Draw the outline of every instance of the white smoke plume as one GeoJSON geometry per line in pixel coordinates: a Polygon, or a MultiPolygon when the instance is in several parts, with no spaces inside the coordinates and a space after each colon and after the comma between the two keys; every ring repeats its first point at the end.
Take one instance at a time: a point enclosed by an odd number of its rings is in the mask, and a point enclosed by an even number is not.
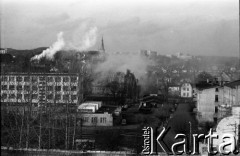
{"type": "Polygon", "coordinates": [[[33,60],[39,60],[44,57],[45,57],[50,60],[52,60],[57,51],[61,50],[65,45],[64,39],[63,36],[63,32],[59,32],[57,36],[57,41],[51,45],[48,49],[44,50],[41,54],[37,55],[36,55],[32,58],[30,59],[33,60]]]}
{"type": "Polygon", "coordinates": [[[101,82],[102,81],[106,78],[109,73],[113,73],[120,72],[126,73],[127,69],[134,73],[135,77],[139,80],[139,83],[143,88],[146,83],[147,76],[146,72],[147,72],[149,66],[154,65],[154,62],[145,57],[144,57],[139,54],[132,53],[124,54],[113,54],[109,53],[109,55],[107,55],[106,61],[105,61],[97,66],[95,70],[95,73],[98,73],[97,77],[95,77],[95,83],[101,82]]]}
{"type": "Polygon", "coordinates": [[[88,27],[87,24],[82,24],[78,29],[73,32],[73,34],[67,34],[73,37],[71,38],[73,39],[67,39],[67,41],[65,43],[63,36],[63,32],[61,32],[57,35],[58,37],[57,41],[51,46],[40,54],[39,55],[35,55],[31,60],[39,60],[44,57],[45,57],[50,60],[54,59],[54,56],[58,51],[63,49],[68,50],[73,50],[82,51],[86,50],[95,45],[97,37],[97,27],[88,27]]]}
{"type": "Polygon", "coordinates": [[[134,73],[137,78],[139,78],[145,74],[147,70],[148,65],[152,64],[151,63],[151,61],[143,57],[138,54],[109,54],[106,59],[106,61],[99,65],[98,66],[95,71],[98,72],[107,73],[112,71],[113,72],[123,72],[125,73],[127,69],[131,70],[131,72],[135,72],[134,73]]]}
{"type": "Polygon", "coordinates": [[[98,31],[97,27],[91,27],[89,28],[85,25],[81,27],[76,31],[75,31],[71,41],[69,43],[68,41],[67,49],[74,49],[79,51],[83,51],[86,50],[95,45],[97,38],[97,31],[98,31]]]}

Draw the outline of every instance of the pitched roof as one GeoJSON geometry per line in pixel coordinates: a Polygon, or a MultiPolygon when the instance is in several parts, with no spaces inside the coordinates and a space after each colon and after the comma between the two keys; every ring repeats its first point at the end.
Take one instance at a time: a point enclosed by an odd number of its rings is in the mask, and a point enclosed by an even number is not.
{"type": "Polygon", "coordinates": [[[233,88],[236,88],[236,86],[240,86],[240,80],[235,80],[237,81],[228,82],[230,83],[225,84],[225,86],[233,88]]]}
{"type": "Polygon", "coordinates": [[[218,87],[220,86],[216,84],[202,83],[200,84],[196,84],[196,88],[199,90],[209,89],[212,88],[218,87]]]}

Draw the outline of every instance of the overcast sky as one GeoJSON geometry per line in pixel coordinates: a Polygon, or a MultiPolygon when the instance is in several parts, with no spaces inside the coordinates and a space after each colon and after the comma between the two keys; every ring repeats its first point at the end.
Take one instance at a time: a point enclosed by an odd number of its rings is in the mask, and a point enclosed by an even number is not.
{"type": "Polygon", "coordinates": [[[141,49],[145,49],[157,51],[162,54],[172,54],[180,52],[195,55],[213,55],[238,56],[239,52],[239,9],[238,0],[50,0],[0,0],[1,4],[1,47],[7,48],[24,49],[30,49],[45,46],[49,46],[56,41],[56,36],[60,31],[64,31],[64,39],[68,40],[77,33],[82,34],[75,30],[83,31],[88,27],[97,27],[97,33],[98,37],[95,46],[91,47],[92,50],[99,48],[101,35],[104,35],[105,48],[107,52],[114,52],[118,51],[131,52],[136,52],[141,49]]]}

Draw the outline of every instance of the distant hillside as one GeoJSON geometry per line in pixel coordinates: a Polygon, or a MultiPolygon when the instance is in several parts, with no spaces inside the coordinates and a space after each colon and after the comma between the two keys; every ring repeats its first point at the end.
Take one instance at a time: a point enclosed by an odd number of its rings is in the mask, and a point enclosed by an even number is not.
{"type": "Polygon", "coordinates": [[[49,47],[39,47],[39,48],[28,50],[20,50],[9,48],[7,48],[7,52],[12,55],[15,56],[33,56],[41,53],[42,51],[47,49],[49,47]]]}

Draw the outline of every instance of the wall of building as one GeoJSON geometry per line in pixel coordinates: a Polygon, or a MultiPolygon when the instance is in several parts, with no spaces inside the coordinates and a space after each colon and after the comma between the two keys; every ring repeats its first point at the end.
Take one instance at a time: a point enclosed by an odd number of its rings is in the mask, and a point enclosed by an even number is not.
{"type": "Polygon", "coordinates": [[[168,91],[169,95],[173,95],[178,96],[180,95],[180,87],[178,86],[172,86],[168,88],[168,91]]]}
{"type": "Polygon", "coordinates": [[[215,87],[211,88],[205,89],[201,91],[198,91],[197,98],[197,104],[198,116],[198,120],[201,122],[210,121],[210,122],[214,121],[214,116],[218,111],[218,106],[221,102],[222,100],[221,96],[222,92],[222,89],[218,87],[215,87]]]}
{"type": "Polygon", "coordinates": [[[224,105],[228,107],[230,107],[234,105],[240,105],[240,86],[236,86],[233,88],[226,86],[224,86],[223,99],[223,105],[224,105]]]}
{"type": "Polygon", "coordinates": [[[112,114],[106,113],[85,113],[81,114],[81,117],[83,121],[82,124],[84,126],[113,126],[113,118],[112,114]]]}
{"type": "Polygon", "coordinates": [[[78,106],[78,111],[80,112],[84,112],[89,111],[93,113],[94,113],[102,106],[102,102],[98,101],[100,102],[94,101],[96,102],[92,102],[88,101],[90,102],[85,102],[78,106]]]}
{"type": "Polygon", "coordinates": [[[78,82],[79,78],[77,74],[54,74],[50,73],[38,74],[16,73],[1,75],[1,103],[6,103],[14,105],[22,104],[31,102],[33,105],[37,106],[41,103],[47,104],[52,103],[60,104],[64,104],[68,103],[77,104],[78,98],[78,89],[79,91],[78,82]]]}
{"type": "Polygon", "coordinates": [[[192,97],[192,90],[193,92],[192,85],[189,83],[183,83],[180,88],[180,93],[181,91],[180,95],[181,93],[181,97],[189,98],[192,97]]]}

